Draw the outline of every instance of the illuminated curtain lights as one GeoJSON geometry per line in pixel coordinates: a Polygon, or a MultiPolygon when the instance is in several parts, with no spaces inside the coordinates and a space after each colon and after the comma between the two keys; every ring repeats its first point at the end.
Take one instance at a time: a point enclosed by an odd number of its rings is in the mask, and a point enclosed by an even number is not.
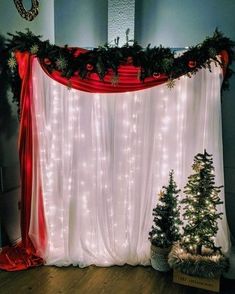
{"type": "MultiPolygon", "coordinates": [[[[103,266],[117,264],[149,264],[150,248],[148,233],[152,224],[152,211],[157,195],[163,184],[167,182],[170,168],[175,170],[175,179],[179,187],[183,187],[190,172],[193,157],[198,151],[206,149],[213,154],[218,183],[223,183],[223,172],[220,102],[221,68],[212,66],[213,74],[206,70],[201,70],[193,78],[183,77],[177,81],[174,88],[170,89],[163,85],[135,92],[96,94],[70,89],[50,79],[35,59],[33,71],[34,112],[35,116],[35,139],[39,142],[39,153],[34,155],[39,157],[38,165],[34,166],[34,173],[40,171],[48,236],[47,250],[43,253],[47,264],[64,265],[74,264],[81,267],[94,264],[103,266]]],[[[225,218],[219,224],[218,241],[226,251],[228,244],[227,226],[225,218]]],[[[33,227],[34,217],[32,212],[30,235],[36,247],[40,245],[34,237],[37,233],[33,227]]],[[[220,208],[224,214],[224,206],[220,208]]],[[[37,209],[35,204],[35,214],[37,209]]]]}

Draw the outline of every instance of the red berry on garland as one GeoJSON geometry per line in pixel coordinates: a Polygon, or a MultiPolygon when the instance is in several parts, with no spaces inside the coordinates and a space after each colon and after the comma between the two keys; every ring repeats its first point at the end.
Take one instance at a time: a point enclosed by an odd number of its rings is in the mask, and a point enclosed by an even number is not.
{"type": "Polygon", "coordinates": [[[153,76],[154,79],[158,79],[160,77],[160,73],[158,73],[154,72],[152,76],[153,76]]]}
{"type": "Polygon", "coordinates": [[[195,61],[190,60],[188,63],[188,67],[191,68],[195,68],[197,66],[197,62],[195,61]]]}
{"type": "Polygon", "coordinates": [[[51,64],[51,62],[48,58],[44,58],[44,63],[47,65],[51,64]]]}
{"type": "Polygon", "coordinates": [[[93,66],[92,64],[88,64],[87,63],[86,68],[88,71],[92,71],[94,67],[93,66]]]}
{"type": "Polygon", "coordinates": [[[127,56],[127,64],[132,64],[133,63],[133,59],[130,55],[128,58],[127,56]]]}

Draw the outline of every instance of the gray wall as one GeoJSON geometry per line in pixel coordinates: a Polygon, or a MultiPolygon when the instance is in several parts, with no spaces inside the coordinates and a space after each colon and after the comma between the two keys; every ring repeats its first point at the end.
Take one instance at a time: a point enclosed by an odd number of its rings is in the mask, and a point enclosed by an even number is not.
{"type": "MultiPolygon", "coordinates": [[[[233,40],[235,40],[235,0],[197,0],[150,0],[146,1],[142,0],[136,0],[136,18],[135,37],[138,42],[144,46],[148,44],[157,45],[162,44],[163,46],[176,47],[182,47],[194,45],[204,40],[206,36],[211,36],[216,27],[233,40]]],[[[230,230],[235,238],[235,147],[235,77],[233,76],[231,80],[230,91],[223,94],[222,108],[223,120],[223,134],[224,154],[226,204],[228,219],[230,226],[230,230]]],[[[234,64],[233,69],[235,70],[234,64]]]]}
{"type": "Polygon", "coordinates": [[[68,44],[69,46],[86,47],[96,47],[107,42],[107,33],[108,11],[107,9],[108,5],[108,0],[71,0],[67,1],[63,0],[55,0],[55,40],[57,45],[63,45],[68,44]]]}
{"type": "Polygon", "coordinates": [[[126,30],[129,29],[129,33],[128,36],[129,40],[133,40],[134,39],[134,35],[135,13],[135,0],[108,0],[108,42],[114,44],[114,40],[118,37],[120,38],[119,41],[119,46],[123,46],[126,42],[126,30]]]}
{"type": "Polygon", "coordinates": [[[207,36],[212,34],[217,27],[227,35],[234,37],[235,33],[235,17],[234,19],[235,4],[235,0],[205,0],[207,1],[199,0],[150,0],[146,1],[142,0],[136,0],[136,20],[135,37],[142,45],[146,45],[149,43],[156,45],[162,44],[163,46],[180,47],[194,45],[202,41],[207,36]]]}
{"type": "MultiPolygon", "coordinates": [[[[0,212],[2,225],[11,241],[15,240],[20,237],[19,219],[18,200],[20,196],[19,193],[19,168],[17,146],[18,126],[18,122],[16,110],[16,106],[11,104],[11,98],[9,94],[9,104],[11,105],[12,113],[8,120],[8,123],[5,129],[0,131],[0,165],[3,177],[3,191],[0,191],[0,212]]],[[[0,0],[0,34],[6,36],[7,32],[15,33],[15,31],[25,31],[25,28],[28,28],[36,34],[43,35],[43,39],[48,39],[54,44],[54,0],[41,0],[39,14],[32,23],[23,19],[18,13],[14,4],[14,1],[4,0],[0,0]]],[[[30,9],[31,5],[29,0],[24,0],[25,8],[30,9]]]]}

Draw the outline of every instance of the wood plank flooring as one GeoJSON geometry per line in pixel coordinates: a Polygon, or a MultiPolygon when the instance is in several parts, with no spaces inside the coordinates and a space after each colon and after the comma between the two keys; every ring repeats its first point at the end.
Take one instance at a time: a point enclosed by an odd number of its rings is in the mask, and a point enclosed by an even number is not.
{"type": "MultiPolygon", "coordinates": [[[[150,267],[136,266],[134,267],[126,265],[122,267],[116,266],[104,268],[92,266],[82,269],[75,267],[64,267],[62,268],[50,266],[44,266],[19,272],[10,272],[0,271],[0,294],[26,294],[30,293],[35,294],[75,294],[79,293],[86,294],[99,294],[101,293],[114,294],[199,294],[214,293],[172,283],[172,272],[165,274],[156,271],[150,267]]],[[[221,284],[221,289],[220,293],[227,294],[235,294],[235,280],[230,280],[222,279],[221,284]]]]}

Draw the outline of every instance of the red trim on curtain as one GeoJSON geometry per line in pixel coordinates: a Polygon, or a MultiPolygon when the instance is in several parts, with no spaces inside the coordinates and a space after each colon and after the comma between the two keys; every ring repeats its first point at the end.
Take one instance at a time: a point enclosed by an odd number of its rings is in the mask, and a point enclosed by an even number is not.
{"type": "Polygon", "coordinates": [[[95,93],[108,93],[127,92],[141,90],[145,89],[165,83],[168,79],[166,75],[159,75],[158,79],[150,78],[146,78],[144,82],[140,81],[137,77],[139,69],[133,66],[128,65],[120,66],[118,73],[118,80],[115,84],[113,73],[111,70],[107,73],[103,80],[100,80],[99,76],[95,73],[91,73],[88,78],[82,79],[78,76],[72,76],[68,82],[67,78],[61,76],[61,73],[58,71],[54,71],[50,74],[42,63],[42,67],[48,76],[60,83],[78,90],[95,93]]]}
{"type": "MultiPolygon", "coordinates": [[[[11,271],[21,270],[36,266],[43,264],[43,259],[39,257],[29,237],[29,231],[31,212],[32,184],[32,155],[33,146],[32,135],[32,119],[31,112],[32,90],[32,73],[31,75],[33,57],[28,53],[21,53],[17,52],[16,56],[19,66],[19,73],[22,80],[21,97],[20,101],[21,117],[18,146],[19,152],[20,169],[21,177],[21,230],[22,242],[14,247],[4,247],[0,255],[0,269],[11,271]]],[[[46,237],[46,230],[41,190],[40,188],[39,195],[39,207],[38,216],[40,231],[40,241],[45,245],[46,237]]]]}
{"type": "Polygon", "coordinates": [[[222,64],[223,62],[223,68],[222,66],[223,72],[223,76],[225,76],[227,71],[227,67],[229,62],[229,56],[227,51],[226,50],[222,50],[220,53],[222,64]]]}

